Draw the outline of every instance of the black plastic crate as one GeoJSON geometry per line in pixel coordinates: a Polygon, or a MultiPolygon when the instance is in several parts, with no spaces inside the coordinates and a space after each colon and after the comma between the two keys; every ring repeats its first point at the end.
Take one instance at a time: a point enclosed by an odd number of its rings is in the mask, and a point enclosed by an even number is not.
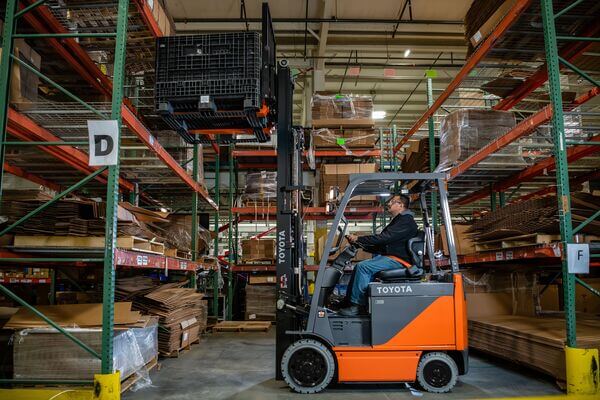
{"type": "Polygon", "coordinates": [[[217,108],[223,110],[261,108],[261,68],[262,64],[261,39],[259,32],[231,32],[184,36],[165,37],[157,39],[156,62],[156,85],[155,90],[156,106],[159,110],[161,103],[169,103],[176,112],[181,108],[197,107],[199,102],[209,96],[209,101],[215,104],[217,108]]]}

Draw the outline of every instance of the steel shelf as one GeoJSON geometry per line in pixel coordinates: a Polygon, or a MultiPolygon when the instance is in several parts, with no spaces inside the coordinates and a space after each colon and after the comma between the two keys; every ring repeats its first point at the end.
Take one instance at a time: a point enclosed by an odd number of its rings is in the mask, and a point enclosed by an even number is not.
{"type": "MultiPolygon", "coordinates": [[[[98,38],[85,38],[78,42],[72,39],[59,40],[51,38],[47,42],[81,78],[101,93],[110,96],[112,92],[112,82],[99,68],[87,53],[87,49],[96,51],[102,49],[110,54],[114,49],[114,39],[98,38]]],[[[185,170],[163,147],[153,136],[142,121],[144,117],[129,99],[124,99],[121,112],[124,125],[131,136],[148,148],[148,152],[156,158],[171,172],[171,176],[180,180],[187,188],[197,192],[210,208],[216,209],[216,205],[204,187],[193,180],[185,170]]],[[[135,7],[129,10],[128,43],[136,47],[136,57],[130,56],[125,63],[127,72],[135,75],[134,70],[149,71],[153,69],[154,59],[154,38],[162,35],[152,16],[152,12],[144,0],[134,0],[135,7]],[[141,59],[143,65],[138,64],[141,59]]],[[[117,1],[86,4],[83,8],[77,3],[67,5],[75,10],[68,18],[78,20],[78,30],[87,33],[103,33],[116,30],[117,1]]],[[[60,6],[51,7],[43,4],[22,16],[36,33],[69,33],[70,23],[65,17],[65,9],[60,6]]],[[[151,174],[165,175],[159,170],[146,168],[137,170],[142,173],[139,180],[143,185],[147,176],[148,185],[166,184],[181,185],[170,179],[152,179],[151,174]]],[[[43,150],[74,167],[68,155],[61,154],[70,149],[62,146],[57,146],[50,151],[43,150]]],[[[65,120],[59,132],[78,132],[80,136],[87,129],[72,129],[72,125],[65,120]]],[[[153,83],[147,80],[150,75],[144,74],[146,88],[153,88],[153,83]]],[[[152,190],[151,195],[160,196],[160,191],[152,190]]],[[[144,97],[151,98],[151,93],[144,93],[144,97]]],[[[21,140],[33,140],[20,135],[21,140]]],[[[184,192],[176,186],[174,192],[184,192]]],[[[150,199],[150,195],[143,193],[146,199],[150,199]]],[[[77,150],[81,153],[87,157],[87,153],[77,150]]],[[[22,10],[27,4],[20,6],[22,10]]]]}
{"type": "MultiPolygon", "coordinates": [[[[544,34],[541,27],[541,3],[528,0],[516,1],[485,41],[479,45],[456,76],[431,105],[406,132],[393,150],[397,152],[432,117],[434,123],[439,123],[445,114],[458,107],[470,109],[514,110],[518,123],[515,127],[448,171],[450,200],[456,206],[465,206],[489,196],[492,183],[496,192],[527,183],[516,190],[516,197],[548,187],[545,177],[552,179],[554,164],[550,131],[553,112],[548,92],[543,85],[548,80],[544,34]],[[497,78],[512,78],[511,84],[493,82],[497,78]],[[522,157],[522,162],[515,157],[510,162],[502,157],[507,155],[522,157]],[[469,93],[469,100],[460,99],[463,93],[469,93]]],[[[600,116],[597,98],[600,89],[564,67],[561,72],[565,81],[565,93],[562,106],[565,117],[565,133],[568,140],[574,138],[588,142],[600,140],[600,136],[595,135],[600,125],[600,116]]],[[[570,62],[574,62],[592,76],[600,77],[600,62],[590,55],[600,48],[593,40],[559,41],[559,55],[570,62]]],[[[570,18],[570,15],[584,14],[589,2],[569,10],[554,22],[559,32],[583,38],[598,38],[600,27],[592,14],[587,18],[570,18]]],[[[600,146],[582,145],[569,148],[569,163],[588,159],[600,150],[600,146]]],[[[600,166],[598,159],[592,159],[594,164],[583,170],[589,171],[600,166]]],[[[562,9],[570,2],[555,2],[555,8],[562,9]]],[[[570,171],[574,177],[580,171],[570,171]]],[[[481,208],[481,203],[472,206],[481,208]]]]}
{"type": "MultiPolygon", "coordinates": [[[[558,242],[553,243],[528,246],[485,251],[475,253],[466,255],[459,255],[458,260],[459,264],[465,266],[479,264],[499,263],[510,262],[518,262],[523,260],[532,261],[538,261],[544,265],[552,263],[557,266],[560,265],[562,254],[562,245],[558,242]]],[[[442,260],[437,260],[438,267],[446,267],[450,265],[447,258],[442,260]]],[[[590,267],[600,267],[600,262],[591,261],[590,267]]]]}
{"type": "Polygon", "coordinates": [[[50,284],[52,279],[48,278],[0,278],[0,284],[50,284]]]}

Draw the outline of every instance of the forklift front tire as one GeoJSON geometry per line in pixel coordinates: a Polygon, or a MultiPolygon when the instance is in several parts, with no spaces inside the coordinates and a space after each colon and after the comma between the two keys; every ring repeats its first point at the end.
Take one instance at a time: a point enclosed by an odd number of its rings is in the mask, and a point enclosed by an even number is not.
{"type": "Polygon", "coordinates": [[[448,354],[441,352],[430,352],[421,357],[417,370],[417,382],[425,391],[433,393],[444,393],[448,392],[456,385],[459,373],[458,368],[454,360],[448,354]]]}
{"type": "Polygon", "coordinates": [[[308,394],[317,393],[325,389],[331,382],[335,376],[336,366],[335,359],[329,348],[319,341],[312,339],[302,339],[291,344],[286,350],[283,355],[281,363],[281,370],[285,381],[292,390],[299,393],[308,394]]]}

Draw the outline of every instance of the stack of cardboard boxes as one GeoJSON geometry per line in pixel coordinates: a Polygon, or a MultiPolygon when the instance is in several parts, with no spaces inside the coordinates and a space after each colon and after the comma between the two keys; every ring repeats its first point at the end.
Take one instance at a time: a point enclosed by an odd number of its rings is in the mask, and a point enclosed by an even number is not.
{"type": "Polygon", "coordinates": [[[242,262],[249,262],[266,261],[270,262],[274,261],[275,257],[275,239],[246,239],[242,241],[242,262]]]}
{"type": "Polygon", "coordinates": [[[359,149],[368,150],[373,149],[378,135],[374,128],[374,122],[372,118],[373,108],[372,96],[330,95],[315,94],[312,100],[312,144],[315,149],[343,149],[351,153],[356,153],[359,149]]]}
{"type": "MultiPolygon", "coordinates": [[[[338,187],[341,194],[345,191],[351,174],[364,173],[373,173],[377,172],[377,165],[374,163],[366,163],[364,164],[322,164],[320,170],[320,185],[319,189],[321,206],[331,200],[330,195],[331,188],[338,187]]],[[[355,206],[358,202],[365,204],[371,205],[378,199],[375,195],[353,197],[352,202],[355,206]]]]}

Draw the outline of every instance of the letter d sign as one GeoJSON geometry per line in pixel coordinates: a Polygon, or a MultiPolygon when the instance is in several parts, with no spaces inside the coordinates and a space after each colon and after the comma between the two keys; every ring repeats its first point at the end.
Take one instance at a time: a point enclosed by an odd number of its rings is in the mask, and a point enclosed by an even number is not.
{"type": "Polygon", "coordinates": [[[89,144],[89,166],[99,166],[116,165],[118,160],[119,151],[118,146],[119,127],[116,120],[88,120],[89,144]]]}

